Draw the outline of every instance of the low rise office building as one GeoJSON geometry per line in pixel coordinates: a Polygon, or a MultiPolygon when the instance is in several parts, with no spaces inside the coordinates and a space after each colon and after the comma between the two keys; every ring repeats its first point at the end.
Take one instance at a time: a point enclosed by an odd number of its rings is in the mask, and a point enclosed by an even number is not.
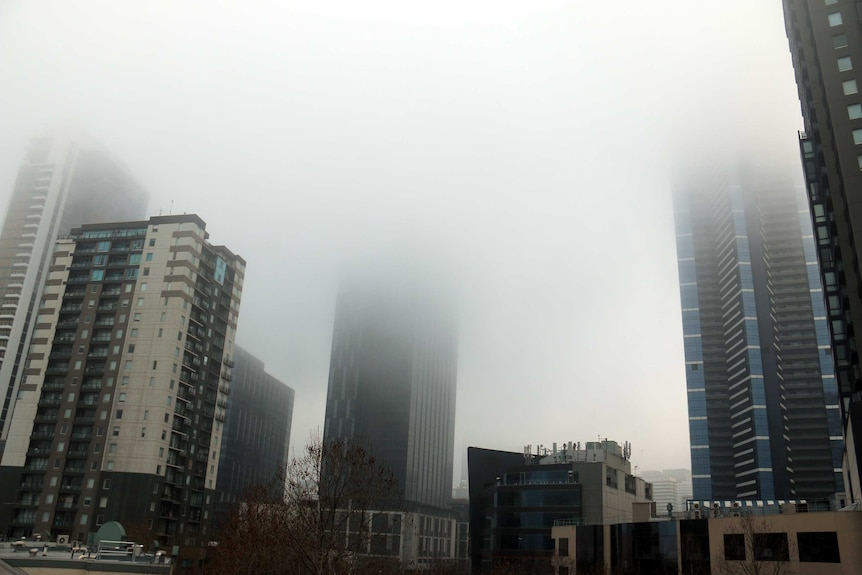
{"type": "Polygon", "coordinates": [[[654,514],[651,485],[632,474],[629,444],[622,446],[613,441],[587,442],[582,449],[580,444],[568,443],[558,450],[555,443],[552,449],[525,447],[523,454],[476,448],[468,448],[470,499],[470,518],[471,558],[474,571],[496,563],[516,563],[522,568],[536,573],[550,572],[554,547],[550,531],[555,524],[598,525],[629,521],[636,517],[647,518],[654,514]]]}

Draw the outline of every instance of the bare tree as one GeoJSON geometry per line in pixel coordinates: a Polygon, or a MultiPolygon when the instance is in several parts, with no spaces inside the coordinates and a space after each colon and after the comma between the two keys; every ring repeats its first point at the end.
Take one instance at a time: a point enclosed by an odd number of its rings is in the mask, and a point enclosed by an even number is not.
{"type": "Polygon", "coordinates": [[[767,522],[763,517],[753,515],[748,513],[733,521],[726,529],[717,553],[712,559],[720,575],[783,575],[790,571],[790,557],[794,554],[786,533],[771,531],[767,522]]]}
{"type": "Polygon", "coordinates": [[[370,559],[376,538],[385,538],[391,527],[388,514],[381,511],[395,494],[395,480],[392,474],[362,447],[343,439],[324,442],[313,438],[305,447],[301,456],[295,458],[267,484],[250,489],[226,519],[220,533],[211,572],[225,575],[266,574],[315,575],[357,575],[373,565],[374,573],[386,573],[381,558],[370,559]]]}

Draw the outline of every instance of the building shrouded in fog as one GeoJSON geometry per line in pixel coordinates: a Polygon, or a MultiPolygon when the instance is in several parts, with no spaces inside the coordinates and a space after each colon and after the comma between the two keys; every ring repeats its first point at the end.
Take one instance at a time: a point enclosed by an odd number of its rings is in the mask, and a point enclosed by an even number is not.
{"type": "Polygon", "coordinates": [[[0,454],[6,440],[34,324],[44,282],[51,264],[51,254],[57,235],[68,234],[72,227],[94,222],[140,219],[146,215],[148,196],[131,178],[126,169],[86,137],[57,134],[32,140],[19,170],[0,234],[0,374],[0,454]]]}
{"type": "Polygon", "coordinates": [[[823,298],[808,212],[798,190],[782,176],[776,177],[766,171],[718,170],[712,173],[704,172],[675,187],[674,199],[688,397],[694,499],[777,499],[828,498],[844,490],[840,467],[843,446],[836,383],[823,298]]]}
{"type": "Polygon", "coordinates": [[[208,541],[229,390],[236,328],[246,262],[224,247],[209,244],[204,222],[196,215],[154,217],[144,221],[84,225],[57,241],[48,273],[5,450],[0,465],[0,521],[9,536],[36,534],[52,540],[61,535],[85,541],[108,520],[150,529],[163,543],[193,545],[208,541]]]}
{"type": "MultiPolygon", "coordinates": [[[[394,474],[401,500],[391,503],[391,507],[415,513],[420,538],[433,533],[442,533],[440,526],[445,524],[449,530],[453,524],[449,509],[452,489],[457,361],[457,327],[451,306],[423,287],[394,282],[353,280],[343,283],[339,292],[335,315],[324,433],[324,439],[346,437],[365,446],[394,474]]],[[[417,552],[422,558],[451,556],[455,549],[439,549],[428,547],[417,552]]],[[[402,557],[414,555],[403,550],[402,557]]]]}

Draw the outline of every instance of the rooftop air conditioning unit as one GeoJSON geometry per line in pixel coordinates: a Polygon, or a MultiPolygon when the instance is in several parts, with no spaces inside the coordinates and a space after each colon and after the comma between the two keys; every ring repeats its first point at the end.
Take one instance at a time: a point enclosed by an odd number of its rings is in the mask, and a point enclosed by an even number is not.
{"type": "Polygon", "coordinates": [[[732,508],[737,509],[739,509],[741,506],[740,502],[736,501],[735,500],[732,504],[732,508]]]}
{"type": "Polygon", "coordinates": [[[720,502],[713,502],[712,505],[712,509],[716,510],[721,508],[721,506],[720,502]]]}
{"type": "Polygon", "coordinates": [[[67,535],[58,535],[57,538],[57,544],[60,545],[64,545],[68,544],[69,536],[67,535]]]}
{"type": "Polygon", "coordinates": [[[695,510],[699,510],[701,506],[700,503],[701,502],[693,502],[692,505],[692,509],[695,510]]]}
{"type": "Polygon", "coordinates": [[[693,513],[693,519],[702,519],[700,510],[695,510],[693,513]]]}

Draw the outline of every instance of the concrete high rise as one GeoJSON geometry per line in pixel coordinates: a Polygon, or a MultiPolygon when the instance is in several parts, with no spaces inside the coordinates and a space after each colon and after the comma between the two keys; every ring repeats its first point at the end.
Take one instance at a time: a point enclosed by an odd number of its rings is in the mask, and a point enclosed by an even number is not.
{"type": "Polygon", "coordinates": [[[862,33],[858,3],[850,0],[784,0],[785,23],[795,70],[805,129],[799,136],[807,193],[815,231],[816,251],[826,298],[829,331],[833,346],[846,445],[844,456],[845,484],[848,497],[854,501],[862,501],[862,480],[859,473],[862,460],[862,376],[855,327],[862,326],[862,273],[859,266],[859,256],[862,251],[862,204],[859,200],[862,187],[862,33]]]}
{"type": "Polygon", "coordinates": [[[232,371],[233,380],[228,401],[227,419],[221,448],[217,487],[220,502],[234,502],[248,487],[265,484],[273,479],[277,471],[288,463],[291,426],[294,403],[294,390],[265,371],[264,363],[242,348],[235,346],[233,357],[235,365],[232,371]]]}
{"type": "Polygon", "coordinates": [[[69,233],[71,227],[92,222],[137,219],[145,216],[148,196],[131,178],[124,168],[86,137],[57,134],[32,140],[19,171],[6,213],[0,238],[0,361],[0,454],[3,451],[28,349],[44,281],[51,265],[51,252],[58,235],[69,233]]]}
{"type": "Polygon", "coordinates": [[[365,444],[394,474],[407,509],[426,507],[445,509],[450,504],[453,469],[455,405],[457,368],[457,339],[455,319],[450,307],[427,295],[421,286],[416,289],[391,282],[357,281],[343,284],[338,297],[334,326],[324,434],[324,438],[346,437],[365,444]]]}
{"type": "Polygon", "coordinates": [[[843,490],[840,461],[843,446],[833,363],[809,217],[801,193],[782,175],[759,170],[729,169],[698,173],[676,186],[674,197],[689,414],[694,499],[767,499],[828,498],[843,490]]]}
{"type": "Polygon", "coordinates": [[[209,244],[204,221],[194,215],[156,217],[143,221],[84,225],[57,241],[41,298],[5,451],[0,462],[0,522],[10,537],[37,533],[51,540],[62,534],[85,542],[104,522],[115,520],[129,526],[148,529],[165,544],[195,545],[208,539],[231,376],[232,358],[245,263],[225,247],[209,244]]]}

